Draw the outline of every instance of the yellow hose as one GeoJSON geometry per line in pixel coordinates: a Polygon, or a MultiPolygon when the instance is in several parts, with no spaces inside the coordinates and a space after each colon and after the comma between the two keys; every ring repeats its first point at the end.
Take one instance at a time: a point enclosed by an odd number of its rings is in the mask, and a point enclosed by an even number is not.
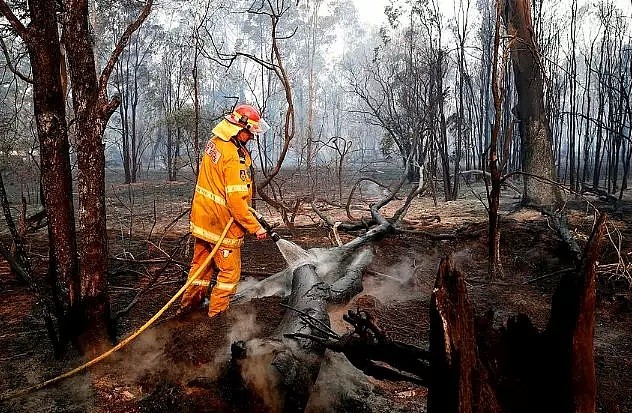
{"type": "Polygon", "coordinates": [[[158,312],[136,331],[109,350],[78,367],[63,374],[36,385],[11,393],[0,396],[0,401],[8,400],[43,388],[72,376],[79,372],[84,370],[104,359],[125,346],[138,336],[158,319],[171,305],[175,300],[179,298],[193,281],[199,277],[202,272],[210,263],[220,246],[234,220],[231,216],[218,241],[209,255],[198,268],[195,273],[192,274],[181,288],[158,312]]]}

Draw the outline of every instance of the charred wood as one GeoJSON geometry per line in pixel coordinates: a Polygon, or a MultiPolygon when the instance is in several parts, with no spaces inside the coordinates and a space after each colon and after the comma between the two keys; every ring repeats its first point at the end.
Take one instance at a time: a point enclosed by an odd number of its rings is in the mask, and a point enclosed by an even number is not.
{"type": "Polygon", "coordinates": [[[560,212],[550,212],[544,211],[544,213],[549,219],[549,221],[558,234],[562,239],[573,259],[574,263],[578,263],[582,258],[582,252],[580,247],[576,240],[573,236],[569,228],[567,214],[560,212]]]}
{"type": "Polygon", "coordinates": [[[404,380],[427,386],[429,378],[429,351],[416,346],[393,340],[383,329],[378,326],[377,321],[369,312],[360,310],[356,311],[350,310],[342,318],[354,327],[354,330],[335,339],[324,339],[320,337],[297,334],[293,335],[311,339],[320,343],[330,350],[344,354],[349,362],[367,375],[380,379],[393,380],[404,380]]]}
{"type": "Polygon", "coordinates": [[[488,371],[481,362],[477,353],[473,312],[467,293],[463,274],[455,268],[449,259],[442,259],[431,300],[430,319],[430,370],[432,379],[430,383],[428,397],[428,412],[501,412],[499,405],[492,387],[488,381],[488,371]]]}

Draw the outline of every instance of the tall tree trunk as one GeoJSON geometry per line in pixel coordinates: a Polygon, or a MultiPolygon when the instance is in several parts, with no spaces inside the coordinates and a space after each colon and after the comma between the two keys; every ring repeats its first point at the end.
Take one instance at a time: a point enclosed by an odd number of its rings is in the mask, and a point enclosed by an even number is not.
{"type": "Polygon", "coordinates": [[[79,233],[79,252],[81,259],[80,273],[81,285],[81,325],[76,326],[82,335],[81,346],[84,338],[89,342],[94,338],[104,338],[109,324],[109,313],[110,307],[107,286],[107,259],[108,253],[105,202],[105,157],[102,136],[109,118],[116,107],[108,107],[107,97],[99,95],[99,84],[96,73],[92,36],[88,24],[88,5],[86,0],[67,0],[66,5],[66,19],[62,33],[65,43],[71,46],[67,53],[72,87],[73,109],[74,107],[78,163],[79,233]]]}
{"type": "Polygon", "coordinates": [[[195,43],[194,60],[192,72],[193,80],[194,104],[194,132],[193,136],[194,156],[195,159],[193,172],[197,176],[199,172],[200,155],[199,134],[200,111],[199,92],[198,65],[198,59],[201,52],[197,33],[196,29],[194,42],[195,43]]]}
{"type": "Polygon", "coordinates": [[[435,70],[435,77],[436,87],[435,92],[438,121],[439,122],[438,145],[442,163],[442,169],[444,188],[444,197],[446,201],[451,200],[451,187],[450,164],[448,149],[447,127],[444,109],[443,79],[444,75],[443,67],[444,61],[444,51],[440,49],[437,52],[437,58],[435,70]]]}
{"type": "MultiPolygon", "coordinates": [[[[498,141],[502,112],[502,104],[504,91],[502,87],[502,79],[506,70],[505,60],[498,62],[500,41],[500,8],[497,4],[492,60],[491,86],[495,113],[494,122],[491,133],[491,138],[489,150],[489,161],[488,165],[491,179],[491,190],[487,188],[488,196],[488,215],[489,219],[488,240],[488,273],[490,280],[494,280],[503,276],[500,258],[500,234],[499,217],[498,213],[500,200],[501,182],[501,171],[499,167],[498,148],[498,141]],[[499,75],[499,65],[501,70],[499,75]]],[[[507,139],[511,138],[507,133],[507,139]]]]}
{"type": "Polygon", "coordinates": [[[557,186],[543,183],[535,177],[539,177],[553,181],[557,181],[553,154],[551,146],[551,135],[550,128],[544,108],[544,100],[543,79],[537,45],[534,38],[529,1],[525,0],[507,0],[505,4],[505,22],[509,35],[513,37],[510,46],[513,65],[515,83],[518,95],[518,109],[517,114],[520,121],[520,131],[522,147],[522,156],[524,172],[524,193],[523,204],[546,208],[560,204],[562,200],[560,191],[557,186]]]}
{"type": "Polygon", "coordinates": [[[65,342],[69,337],[67,326],[71,324],[70,319],[78,296],[79,288],[76,238],[72,194],[72,180],[63,89],[60,73],[61,61],[60,42],[57,30],[56,2],[49,0],[33,0],[28,2],[30,22],[25,28],[3,0],[0,3],[0,11],[25,43],[28,50],[33,76],[33,93],[34,111],[40,148],[41,166],[41,184],[42,200],[48,215],[49,257],[49,272],[56,301],[57,315],[60,320],[61,337],[65,342]]]}

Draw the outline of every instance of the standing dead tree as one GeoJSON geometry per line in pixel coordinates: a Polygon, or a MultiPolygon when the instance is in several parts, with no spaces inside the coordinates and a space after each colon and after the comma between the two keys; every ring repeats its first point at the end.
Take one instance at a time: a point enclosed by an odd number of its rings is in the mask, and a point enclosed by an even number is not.
{"type": "Polygon", "coordinates": [[[537,45],[535,41],[530,9],[531,3],[526,0],[504,0],[504,16],[507,32],[511,39],[510,46],[516,90],[518,95],[518,102],[516,114],[520,122],[520,128],[522,159],[523,170],[528,174],[523,177],[524,181],[523,204],[546,208],[551,208],[561,204],[562,200],[559,187],[544,185],[530,175],[539,176],[556,182],[555,164],[551,144],[551,134],[549,122],[544,108],[544,78],[537,45]]]}
{"type": "MultiPolygon", "coordinates": [[[[503,95],[503,89],[500,84],[501,79],[498,75],[498,58],[500,42],[500,2],[497,1],[495,30],[493,48],[492,74],[491,78],[492,84],[492,92],[495,112],[494,123],[492,130],[489,152],[489,169],[491,180],[491,191],[488,189],[488,218],[489,222],[488,241],[488,274],[490,279],[495,280],[497,276],[502,275],[502,270],[500,258],[500,239],[499,218],[498,213],[501,185],[501,171],[499,167],[498,150],[498,137],[500,129],[502,111],[501,106],[503,95]]],[[[502,68],[504,69],[504,58],[502,68]]],[[[504,73],[503,69],[500,73],[504,73]]]]}
{"type": "MultiPolygon", "coordinates": [[[[228,68],[239,58],[245,58],[255,63],[265,70],[272,72],[281,85],[287,106],[285,112],[283,130],[283,143],[278,157],[273,167],[269,169],[262,168],[264,179],[256,184],[257,192],[264,201],[279,211],[286,225],[291,226],[292,222],[290,218],[291,212],[298,207],[299,201],[295,201],[294,206],[289,205],[277,196],[274,189],[273,181],[280,171],[292,141],[295,135],[295,124],[294,101],[291,82],[282,57],[280,43],[292,37],[295,33],[281,34],[279,25],[284,17],[293,6],[293,2],[283,0],[278,2],[264,1],[255,1],[244,11],[253,16],[269,18],[270,30],[269,56],[263,56],[238,51],[230,53],[220,50],[211,34],[211,39],[217,58],[212,59],[217,63],[228,68]]],[[[261,108],[263,114],[266,108],[261,108]]]]}

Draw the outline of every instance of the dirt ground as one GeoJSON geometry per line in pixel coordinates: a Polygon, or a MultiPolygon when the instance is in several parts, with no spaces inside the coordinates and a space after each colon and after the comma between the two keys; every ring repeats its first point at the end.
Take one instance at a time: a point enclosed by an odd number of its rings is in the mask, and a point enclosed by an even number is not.
{"type": "MultiPolygon", "coordinates": [[[[372,245],[374,259],[364,277],[364,291],[343,308],[331,308],[330,316],[333,329],[341,333],[350,328],[341,318],[348,308],[367,309],[377,316],[381,326],[396,340],[427,348],[429,303],[440,259],[449,255],[466,276],[470,301],[479,315],[492,308],[496,325],[504,324],[510,315],[526,313],[540,330],[546,326],[552,295],[563,271],[571,265],[563,243],[540,213],[516,208],[516,200],[509,191],[502,199],[501,244],[504,279],[493,283],[486,281],[487,258],[485,209],[475,197],[466,195],[458,201],[434,204],[429,197],[414,200],[402,230],[372,245]]],[[[125,348],[93,367],[59,383],[0,403],[1,412],[265,412],[262,402],[246,396],[221,377],[230,358],[230,344],[236,340],[263,337],[273,331],[285,310],[277,296],[236,303],[224,314],[209,320],[202,309],[178,318],[171,307],[158,322],[125,348]]],[[[192,246],[185,227],[188,201],[174,195],[179,189],[162,187],[174,196],[156,207],[133,214],[124,188],[110,199],[111,259],[110,289],[113,314],[120,312],[117,322],[118,339],[123,339],[142,325],[165,304],[184,282],[192,246]],[[122,312],[141,290],[134,306],[122,312]],[[167,255],[176,260],[165,264],[167,255]],[[172,222],[181,213],[185,217],[172,222]]],[[[600,262],[595,345],[599,413],[632,412],[632,297],[629,277],[609,265],[632,258],[632,209],[625,204],[610,214],[608,239],[600,262]]],[[[60,360],[55,359],[32,294],[9,273],[7,262],[0,261],[0,396],[41,383],[82,364],[85,360],[71,349],[60,360]]],[[[258,242],[250,237],[243,250],[243,288],[285,268],[285,262],[272,240],[258,242]]],[[[418,385],[367,378],[371,391],[391,399],[394,411],[425,412],[427,389],[418,385]]],[[[280,235],[305,249],[332,246],[335,235],[319,223],[314,213],[307,208],[298,215],[295,228],[278,227],[280,235]]],[[[568,204],[571,227],[581,245],[590,233],[595,215],[582,200],[568,204]]],[[[46,248],[35,236],[30,244],[37,268],[45,269],[46,248]]],[[[325,212],[342,221],[346,217],[342,211],[331,208],[325,212]]],[[[343,243],[359,235],[339,233],[343,243]]],[[[382,211],[388,217],[398,206],[390,205],[382,211]]],[[[279,217],[264,209],[272,221],[279,222],[279,217]]]]}

